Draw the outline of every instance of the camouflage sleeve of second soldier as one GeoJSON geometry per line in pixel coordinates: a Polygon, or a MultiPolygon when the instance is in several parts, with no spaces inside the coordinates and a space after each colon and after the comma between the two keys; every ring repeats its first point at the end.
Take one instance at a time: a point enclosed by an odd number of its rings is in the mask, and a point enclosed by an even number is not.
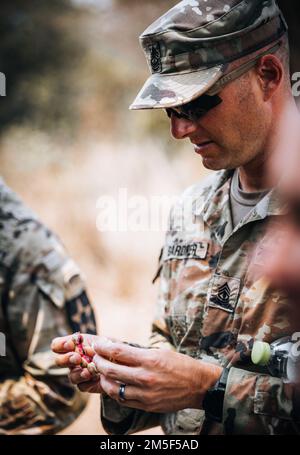
{"type": "Polygon", "coordinates": [[[67,426],[79,415],[86,403],[86,399],[68,381],[68,371],[56,368],[54,356],[50,349],[51,340],[58,336],[64,336],[75,331],[95,334],[96,330],[94,314],[86,293],[84,284],[78,267],[67,255],[61,244],[55,236],[37,221],[30,219],[21,222],[18,228],[16,237],[17,251],[8,273],[6,299],[4,303],[6,310],[6,329],[8,353],[7,366],[5,374],[6,380],[0,382],[0,434],[27,434],[54,433],[67,426]],[[17,365],[20,371],[15,371],[17,365]]]}

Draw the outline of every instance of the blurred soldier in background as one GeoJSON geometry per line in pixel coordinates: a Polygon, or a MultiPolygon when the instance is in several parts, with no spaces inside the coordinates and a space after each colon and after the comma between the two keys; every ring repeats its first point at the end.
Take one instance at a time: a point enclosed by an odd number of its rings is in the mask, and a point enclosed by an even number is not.
{"type": "Polygon", "coordinates": [[[55,235],[47,229],[10,189],[0,179],[0,331],[6,338],[6,355],[0,358],[0,434],[19,435],[53,434],[71,424],[83,410],[87,401],[68,381],[68,370],[62,370],[57,368],[49,346],[52,338],[59,334],[63,336],[76,331],[96,333],[95,319],[79,269],[67,255],[63,247],[55,235]]]}

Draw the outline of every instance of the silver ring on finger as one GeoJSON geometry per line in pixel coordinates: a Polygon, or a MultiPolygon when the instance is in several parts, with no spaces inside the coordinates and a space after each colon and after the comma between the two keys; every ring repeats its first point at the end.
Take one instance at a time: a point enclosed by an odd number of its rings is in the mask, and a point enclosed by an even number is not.
{"type": "Polygon", "coordinates": [[[118,394],[121,401],[126,401],[125,394],[125,392],[126,384],[121,384],[119,388],[119,394],[118,394]]]}

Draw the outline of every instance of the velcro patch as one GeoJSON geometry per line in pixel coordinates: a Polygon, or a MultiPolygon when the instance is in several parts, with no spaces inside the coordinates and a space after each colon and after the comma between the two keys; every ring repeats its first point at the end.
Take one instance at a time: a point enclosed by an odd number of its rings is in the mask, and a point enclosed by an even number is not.
{"type": "Polygon", "coordinates": [[[208,242],[201,242],[179,243],[175,243],[167,245],[164,250],[163,260],[176,259],[205,259],[207,255],[208,249],[208,242]]]}
{"type": "Polygon", "coordinates": [[[233,313],[235,309],[238,300],[240,287],[240,278],[235,278],[229,277],[222,275],[214,275],[212,285],[209,295],[209,307],[219,308],[228,312],[233,313]]]}
{"type": "Polygon", "coordinates": [[[79,332],[93,334],[97,333],[96,323],[94,314],[93,309],[85,292],[82,292],[82,294],[76,298],[70,300],[66,302],[66,308],[69,321],[72,328],[73,332],[79,332]]]}

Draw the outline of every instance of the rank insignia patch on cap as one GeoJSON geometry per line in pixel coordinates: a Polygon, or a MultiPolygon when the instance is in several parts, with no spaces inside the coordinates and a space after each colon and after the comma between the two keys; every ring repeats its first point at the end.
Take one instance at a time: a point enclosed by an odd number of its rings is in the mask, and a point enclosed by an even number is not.
{"type": "Polygon", "coordinates": [[[151,64],[152,71],[155,73],[160,73],[162,70],[161,56],[161,52],[160,48],[159,43],[155,43],[150,46],[151,64]]]}

